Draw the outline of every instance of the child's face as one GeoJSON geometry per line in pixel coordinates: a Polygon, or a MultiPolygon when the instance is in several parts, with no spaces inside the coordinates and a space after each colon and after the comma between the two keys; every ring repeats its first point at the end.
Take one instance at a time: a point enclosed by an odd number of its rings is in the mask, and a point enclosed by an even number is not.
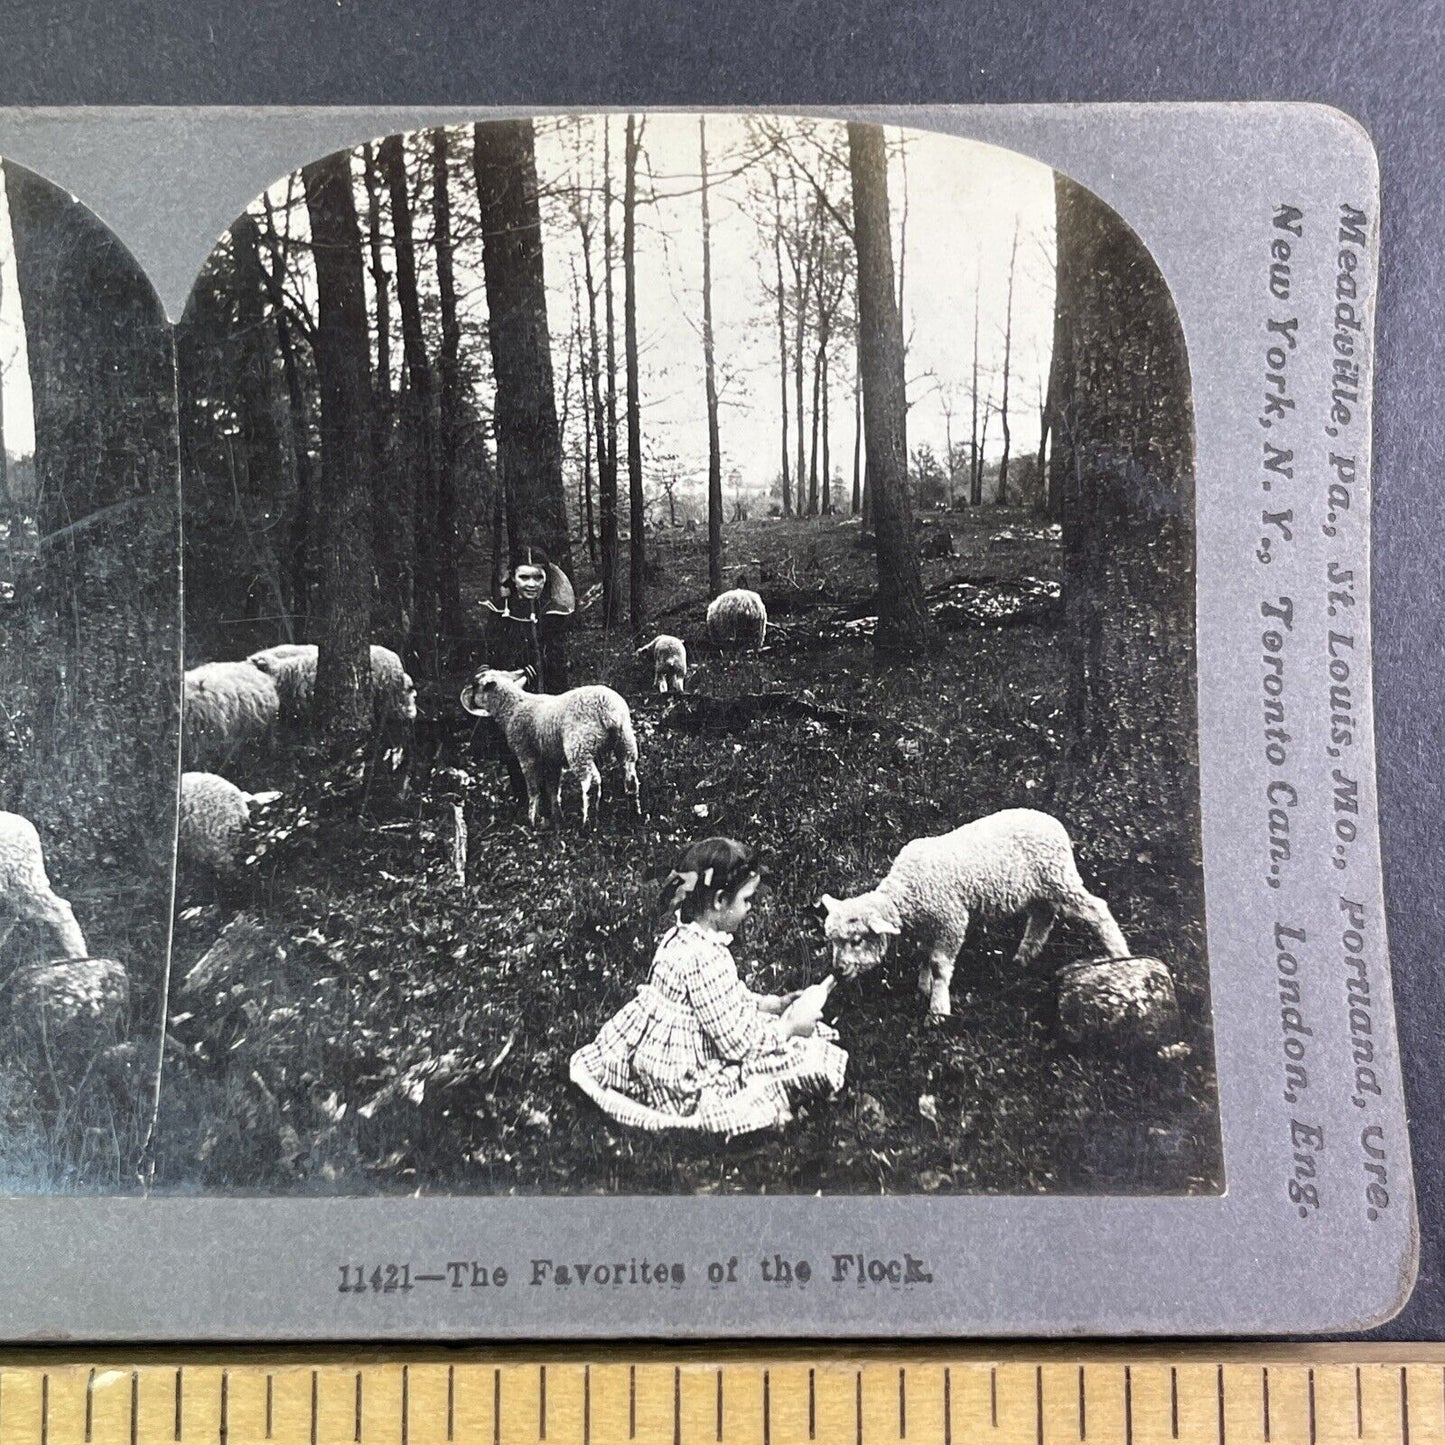
{"type": "Polygon", "coordinates": [[[542,567],[530,564],[525,564],[516,568],[513,578],[515,590],[520,597],[527,601],[537,601],[541,596],[547,583],[547,574],[542,567]]]}
{"type": "Polygon", "coordinates": [[[751,911],[753,897],[759,888],[760,879],[755,875],[747,880],[730,896],[720,894],[711,911],[713,927],[722,932],[736,934],[751,911]]]}

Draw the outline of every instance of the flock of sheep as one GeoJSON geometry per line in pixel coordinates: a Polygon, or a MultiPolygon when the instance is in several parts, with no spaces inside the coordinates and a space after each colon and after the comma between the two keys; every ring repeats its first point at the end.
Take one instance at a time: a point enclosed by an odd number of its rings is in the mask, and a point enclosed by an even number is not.
{"type": "MultiPolygon", "coordinates": [[[[907,843],[878,887],[849,899],[822,898],[835,970],[852,977],[881,964],[892,939],[906,934],[923,949],[918,985],[934,1018],[949,1015],[952,971],[971,924],[979,918],[1026,915],[1027,923],[1015,960],[1025,966],[1037,956],[1059,916],[1083,924],[1095,934],[1105,959],[1136,967],[1107,979],[1113,991],[1164,990],[1172,1013],[1172,984],[1158,960],[1134,959],[1107,904],[1085,888],[1068,835],[1059,820],[1033,809],[1010,809],[981,818],[946,834],[907,843]]],[[[256,652],[242,662],[211,662],[185,672],[182,720],[183,772],[180,793],[179,850],[181,860],[223,872],[234,866],[245,839],[252,804],[275,795],[247,793],[218,773],[199,770],[247,745],[265,745],[282,724],[305,726],[312,718],[318,652],[316,646],[287,644],[256,652]]],[[[563,780],[570,775],[580,787],[584,823],[600,795],[602,765],[616,761],[633,807],[639,809],[636,738],[627,701],[610,687],[588,684],[554,696],[525,692],[522,674],[484,669],[462,691],[465,710],[497,721],[526,779],[530,821],[536,823],[545,806],[560,815],[563,780]]],[[[49,887],[36,829],[19,815],[0,813],[0,892],[8,914],[49,924],[65,956],[84,956],[87,948],[71,907],[49,887]]],[[[738,588],[714,598],[707,611],[707,637],[719,649],[762,648],[767,632],[767,609],[758,593],[738,588]]],[[[374,716],[377,726],[416,718],[416,689],[394,651],[371,647],[374,716]]],[[[682,640],[663,634],[638,651],[652,660],[655,686],[663,693],[685,691],[689,659],[682,640]]]]}

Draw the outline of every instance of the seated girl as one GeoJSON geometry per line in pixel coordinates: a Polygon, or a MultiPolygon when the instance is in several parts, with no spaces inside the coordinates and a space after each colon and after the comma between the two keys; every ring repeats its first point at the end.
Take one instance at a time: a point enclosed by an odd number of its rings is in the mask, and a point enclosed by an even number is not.
{"type": "Polygon", "coordinates": [[[743,984],[729,946],[750,910],[761,878],[753,850],[731,839],[714,836],[691,844],[664,885],[665,905],[677,917],[657,946],[648,983],[571,1060],[571,1078],[610,1115],[624,1123],[648,1129],[690,1128],[732,1135],[784,1124],[792,1117],[791,1100],[799,1092],[835,1093],[842,1085],[848,1055],[834,1042],[838,1035],[819,1018],[827,989],[816,985],[802,996],[756,995],[743,984]]]}

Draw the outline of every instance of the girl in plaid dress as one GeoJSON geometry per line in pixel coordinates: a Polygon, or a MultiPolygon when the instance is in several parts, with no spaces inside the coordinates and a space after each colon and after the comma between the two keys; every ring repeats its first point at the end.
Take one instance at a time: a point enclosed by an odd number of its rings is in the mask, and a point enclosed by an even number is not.
{"type": "Polygon", "coordinates": [[[621,1122],[649,1129],[691,1128],[733,1135],[783,1124],[791,1118],[791,1097],[800,1091],[836,1092],[842,1083],[848,1055],[835,1044],[837,1034],[819,1019],[819,1009],[788,1008],[795,996],[753,994],[741,981],[729,944],[750,911],[761,877],[752,848],[720,836],[692,843],[664,885],[664,899],[677,919],[658,944],[648,982],[571,1061],[572,1079],[607,1112],[621,1122]]]}

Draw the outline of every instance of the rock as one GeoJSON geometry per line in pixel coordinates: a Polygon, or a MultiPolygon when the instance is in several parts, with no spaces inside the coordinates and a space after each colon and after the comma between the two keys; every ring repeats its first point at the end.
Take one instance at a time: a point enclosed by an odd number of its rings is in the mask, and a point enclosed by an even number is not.
{"type": "Polygon", "coordinates": [[[1118,1049],[1143,1048],[1158,1049],[1179,1040],[1180,1026],[1178,1007],[1172,978],[1163,961],[1149,957],[1083,959],[1064,966],[1057,974],[1059,1031],[1067,1041],[1079,1044],[1104,1045],[1118,1049]]]}

